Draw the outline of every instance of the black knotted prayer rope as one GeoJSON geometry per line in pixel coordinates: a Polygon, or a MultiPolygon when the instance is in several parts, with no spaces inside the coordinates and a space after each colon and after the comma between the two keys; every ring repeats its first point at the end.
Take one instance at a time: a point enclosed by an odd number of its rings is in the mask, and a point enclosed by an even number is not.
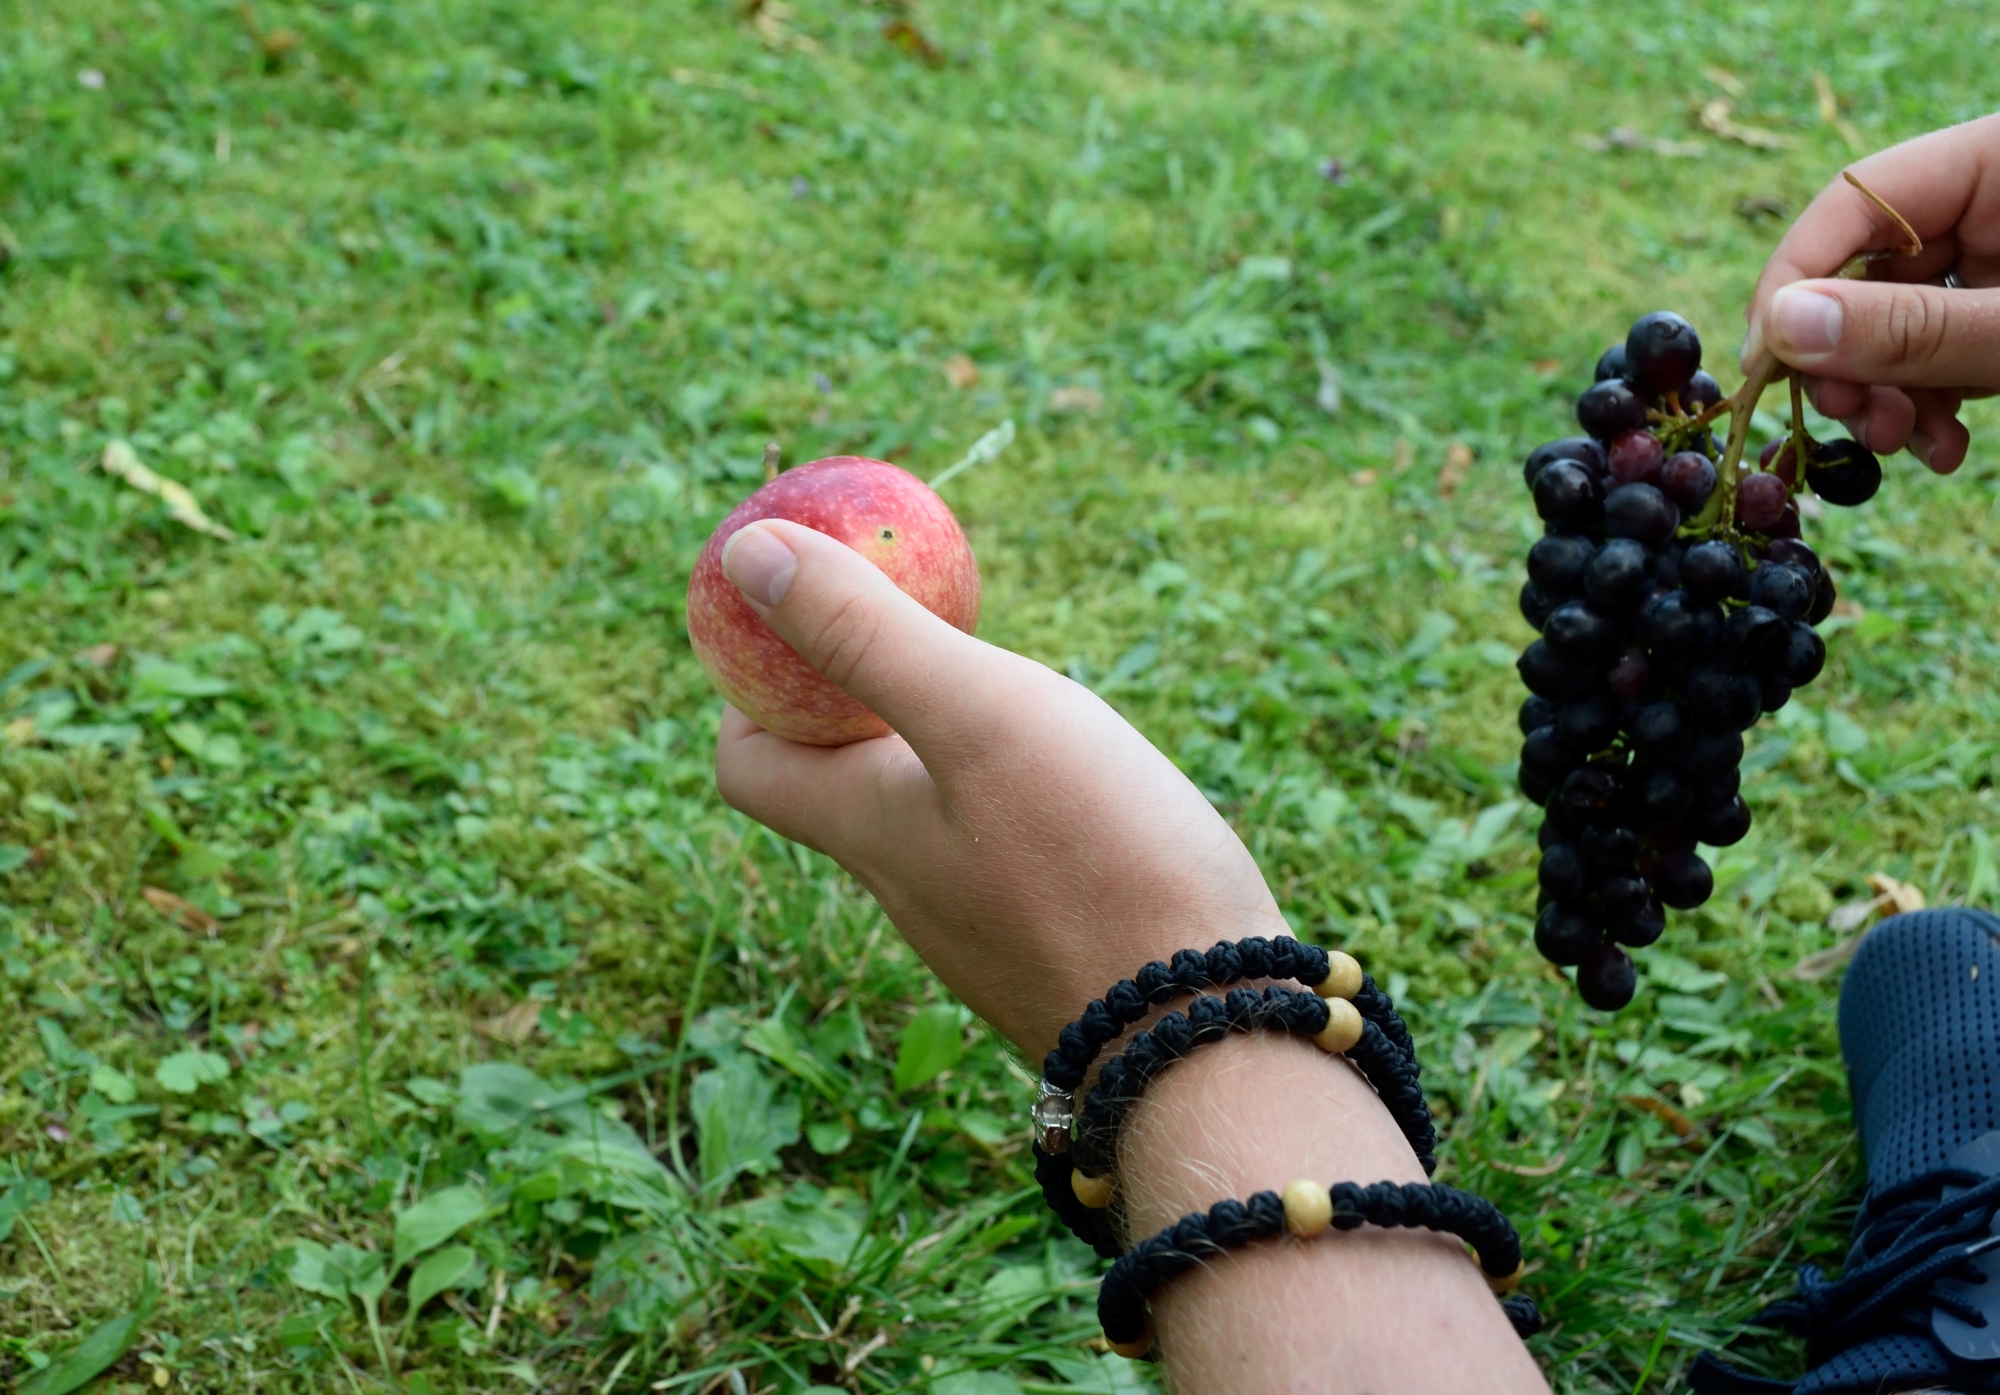
{"type": "MultiPolygon", "coordinates": [[[[1046,1202],[1071,1231],[1105,1258],[1114,1258],[1124,1251],[1111,1211],[1086,1205],[1076,1196],[1072,1173],[1100,1174],[1114,1169],[1117,1137],[1125,1116],[1158,1074],[1199,1047],[1253,1030],[1278,1029],[1313,1037],[1327,1026],[1328,1004],[1316,995],[1274,984],[1260,992],[1239,988],[1221,996],[1203,996],[1136,1036],[1125,1050],[1106,1064],[1077,1114],[1070,1153],[1051,1154],[1035,1146],[1036,1176],[1046,1202]]],[[[1407,1029],[1388,998],[1366,974],[1353,1001],[1363,1014],[1362,1038],[1345,1052],[1382,1099],[1428,1175],[1435,1171],[1436,1129],[1418,1081],[1419,1073],[1407,1029]]]]}
{"type": "MultiPolygon", "coordinates": [[[[1115,1262],[1099,1287],[1098,1316],[1107,1341],[1118,1347],[1135,1346],[1149,1337],[1148,1306],[1151,1295],[1173,1278],[1228,1251],[1285,1232],[1288,1220],[1280,1194],[1263,1190],[1245,1200],[1225,1199],[1204,1212],[1194,1212],[1137,1245],[1115,1262]]],[[[1331,1229],[1352,1230],[1365,1224],[1385,1228],[1420,1228],[1454,1235],[1472,1247],[1483,1272],[1495,1283],[1509,1283],[1521,1269],[1522,1253],[1518,1234],[1496,1207],[1483,1198],[1442,1184],[1337,1183],[1327,1189],[1333,1205],[1331,1229]]],[[[1501,1300],[1515,1331],[1525,1338],[1540,1330],[1541,1317],[1530,1299],[1516,1295],[1501,1300]]]]}
{"type": "Polygon", "coordinates": [[[1211,987],[1226,987],[1248,979],[1290,979],[1312,986],[1324,981],[1330,968],[1325,949],[1282,936],[1272,939],[1255,937],[1219,942],[1206,952],[1187,949],[1176,952],[1168,962],[1152,961],[1087,1005],[1078,1019],[1063,1028],[1056,1047],[1045,1056],[1043,1076],[1050,1086],[1071,1092],[1081,1084],[1103,1047],[1157,1006],[1211,987]]]}

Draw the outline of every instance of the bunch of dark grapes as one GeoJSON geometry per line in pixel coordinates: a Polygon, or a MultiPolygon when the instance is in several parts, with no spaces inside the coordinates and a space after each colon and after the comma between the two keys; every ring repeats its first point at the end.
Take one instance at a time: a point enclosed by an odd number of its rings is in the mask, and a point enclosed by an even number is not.
{"type": "MultiPolygon", "coordinates": [[[[1547,531],[1529,553],[1520,609],[1540,635],[1517,665],[1531,695],[1521,707],[1520,788],[1547,811],[1541,829],[1536,947],[1556,965],[1576,968],[1579,993],[1592,1007],[1616,1011],[1634,996],[1637,971],[1627,950],[1651,945],[1664,932],[1667,909],[1692,910],[1711,896],[1712,873],[1696,846],[1725,847],[1745,837],[1752,820],[1739,788],[1745,732],[1820,674],[1827,651],[1815,628],[1835,605],[1835,583],[1801,535],[1795,496],[1803,486],[1833,505],[1859,505],[1874,494],[1882,476],[1877,459],[1853,441],[1813,442],[1800,428],[1765,451],[1758,469],[1739,471],[1708,426],[1724,399],[1715,380],[1700,369],[1700,339],[1681,316],[1659,311],[1637,320],[1624,343],[1606,352],[1576,410],[1585,435],[1547,443],[1528,456],[1524,475],[1547,531]]],[[[1731,400],[1731,414],[1755,407],[1731,400]]]]}

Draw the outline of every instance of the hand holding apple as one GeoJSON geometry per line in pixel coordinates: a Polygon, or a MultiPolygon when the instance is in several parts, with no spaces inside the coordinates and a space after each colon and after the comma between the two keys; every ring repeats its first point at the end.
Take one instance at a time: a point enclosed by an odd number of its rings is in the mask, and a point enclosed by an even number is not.
{"type": "Polygon", "coordinates": [[[978,619],[980,582],[970,546],[946,504],[925,484],[891,463],[842,455],[815,461],[778,475],[730,513],[705,546],[691,577],[687,608],[689,636],[698,659],[729,701],[762,727],[796,742],[832,747],[888,733],[881,718],[818,673],[778,636],[723,576],[722,553],[739,529],[759,519],[782,518],[813,528],[861,553],[904,591],[955,627],[970,633],[978,619]]]}
{"type": "Polygon", "coordinates": [[[836,747],[802,745],[727,710],[717,746],[717,780],[726,801],[780,833],[833,856],[874,894],[911,945],[963,1001],[1037,1057],[1084,1003],[1149,959],[1223,938],[1289,933],[1259,870],[1232,830],[1187,778],[1095,694],[1042,665],[977,640],[900,590],[870,560],[822,533],[789,521],[762,520],[738,528],[717,557],[720,574],[814,670],[886,720],[893,733],[836,747]]]}

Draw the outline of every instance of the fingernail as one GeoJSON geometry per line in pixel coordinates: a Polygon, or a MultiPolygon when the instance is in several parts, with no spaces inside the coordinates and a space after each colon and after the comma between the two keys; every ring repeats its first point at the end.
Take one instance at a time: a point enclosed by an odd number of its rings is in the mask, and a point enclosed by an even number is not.
{"type": "Polygon", "coordinates": [[[1910,437],[1906,447],[1910,454],[1928,467],[1932,465],[1935,444],[1928,436],[1921,433],[1915,433],[1910,437]]]}
{"type": "Polygon", "coordinates": [[[1827,353],[1838,345],[1842,330],[1842,307],[1839,301],[1816,292],[1796,287],[1788,287],[1777,292],[1771,304],[1770,319],[1775,336],[1781,349],[1804,354],[1827,353]]]}
{"type": "Polygon", "coordinates": [[[771,530],[754,523],[742,528],[730,537],[722,552],[721,563],[724,576],[752,602],[768,608],[781,603],[789,589],[798,565],[797,555],[771,530]]]}

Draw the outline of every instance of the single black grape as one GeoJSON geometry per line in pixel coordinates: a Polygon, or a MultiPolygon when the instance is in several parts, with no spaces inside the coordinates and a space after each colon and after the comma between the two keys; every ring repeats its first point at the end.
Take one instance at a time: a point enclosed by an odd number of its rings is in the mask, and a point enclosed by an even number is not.
{"type": "Polygon", "coordinates": [[[1669,699],[1651,702],[1638,707],[1626,718],[1625,727],[1634,744],[1644,751],[1665,752],[1673,750],[1681,741],[1685,727],[1681,710],[1675,702],[1669,699]]]}
{"type": "Polygon", "coordinates": [[[1706,774],[1695,781],[1694,792],[1694,802],[1697,807],[1709,807],[1725,803],[1739,793],[1741,786],[1741,766],[1732,766],[1706,774]]]}
{"type": "Polygon", "coordinates": [[[1644,545],[1631,539],[1620,538],[1610,541],[1596,551],[1585,571],[1585,593],[1593,603],[1611,613],[1623,611],[1636,604],[1644,593],[1649,581],[1648,569],[1649,555],[1644,545]]]}
{"type": "Polygon", "coordinates": [[[1629,375],[1638,386],[1655,395],[1677,393],[1687,386],[1701,364],[1701,342],[1692,325],[1678,314],[1666,311],[1656,311],[1641,317],[1629,330],[1625,347],[1629,375]]]}
{"type": "Polygon", "coordinates": [[[1583,831],[1580,844],[1587,858],[1594,867],[1606,869],[1627,869],[1635,867],[1642,850],[1642,840],[1636,830],[1619,823],[1598,821],[1590,824],[1583,831]]]}
{"type": "Polygon", "coordinates": [[[1647,425],[1647,405],[1645,396],[1621,379],[1608,379],[1596,383],[1582,394],[1577,403],[1577,418],[1586,433],[1600,441],[1607,441],[1627,431],[1642,429],[1647,425]]]}
{"type": "Polygon", "coordinates": [[[1710,668],[1700,670],[1691,675],[1686,685],[1688,705],[1697,722],[1716,731],[1741,732],[1753,725],[1761,711],[1761,692],[1756,678],[1751,675],[1710,668]]]}
{"type": "Polygon", "coordinates": [[[1559,704],[1543,697],[1531,695],[1522,703],[1517,721],[1521,732],[1524,737],[1541,727],[1553,724],[1560,710],[1559,704]]]}
{"type": "Polygon", "coordinates": [[[1744,667],[1762,667],[1766,659],[1775,653],[1785,641],[1786,623],[1778,614],[1760,605],[1752,604],[1737,609],[1730,614],[1724,625],[1725,648],[1744,667]]]}
{"type": "Polygon", "coordinates": [[[1710,779],[1736,769],[1744,758],[1745,744],[1741,735],[1734,731],[1703,733],[1690,742],[1683,751],[1678,761],[1680,768],[1696,780],[1710,779]]]}
{"type": "Polygon", "coordinates": [[[1521,755],[1522,769],[1549,783],[1559,783],[1582,763],[1587,753],[1580,753],[1562,739],[1556,727],[1551,724],[1529,732],[1524,739],[1521,755]]]}
{"type": "Polygon", "coordinates": [[[1597,675],[1591,665],[1575,663],[1562,657],[1543,640],[1537,640],[1528,646],[1517,663],[1517,669],[1530,692],[1565,702],[1582,696],[1595,687],[1597,675]]]}
{"type": "Polygon", "coordinates": [[[1607,748],[1615,738],[1618,728],[1618,711],[1612,703],[1602,698],[1589,698],[1563,706],[1556,722],[1557,731],[1567,745],[1585,757],[1607,748]]]}
{"type": "Polygon", "coordinates": [[[1765,534],[1780,525],[1789,506],[1789,492],[1783,480],[1773,473],[1753,473],[1742,479],[1737,488],[1735,512],[1737,524],[1745,530],[1765,534]]]}
{"type": "Polygon", "coordinates": [[[1629,1004],[1636,990],[1637,980],[1636,966],[1624,949],[1615,944],[1602,944],[1577,967],[1577,984],[1580,995],[1588,1006],[1602,1011],[1615,1012],[1629,1004]]]}
{"type": "Polygon", "coordinates": [[[1553,527],[1569,531],[1591,526],[1598,519],[1601,495],[1598,482],[1576,461],[1559,460],[1550,463],[1539,475],[1533,488],[1535,506],[1540,516],[1553,527]]]}
{"type": "Polygon", "coordinates": [[[1588,892],[1590,880],[1590,867],[1581,849],[1574,844],[1556,843],[1543,851],[1538,870],[1539,886],[1552,898],[1559,901],[1580,901],[1588,892]]]}
{"type": "Polygon", "coordinates": [[[1582,907],[1553,901],[1543,908],[1538,917],[1534,938],[1538,951],[1550,962],[1563,967],[1578,965],[1597,950],[1603,941],[1603,930],[1599,920],[1582,907]]]}
{"type": "Polygon", "coordinates": [[[1634,948],[1643,948],[1656,942],[1665,930],[1666,920],[1661,901],[1650,893],[1641,904],[1624,916],[1606,915],[1606,930],[1619,944],[1634,948]]]}
{"type": "Polygon", "coordinates": [[[1627,376],[1627,362],[1625,344],[1620,342],[1606,349],[1597,362],[1594,373],[1594,381],[1600,382],[1612,379],[1621,379],[1627,376]]]}
{"type": "Polygon", "coordinates": [[[1820,559],[1811,547],[1802,541],[1794,539],[1773,539],[1765,546],[1764,555],[1771,562],[1798,566],[1810,576],[1815,576],[1823,569],[1820,559]]]}
{"type": "Polygon", "coordinates": [[[1597,891],[1599,907],[1607,922],[1620,920],[1641,909],[1652,896],[1651,889],[1644,879],[1633,873],[1618,873],[1603,878],[1598,885],[1597,891]]]}
{"type": "Polygon", "coordinates": [[[1745,568],[1737,548],[1728,541],[1714,540],[1698,543],[1688,548],[1682,557],[1680,575],[1682,588],[1701,601],[1716,603],[1728,598],[1743,584],[1745,568]]]}
{"type": "Polygon", "coordinates": [[[1570,773],[1562,782],[1558,795],[1560,802],[1572,813],[1591,814],[1609,811],[1617,805],[1622,791],[1618,777],[1608,768],[1601,765],[1587,765],[1570,773]]]}
{"type": "Polygon", "coordinates": [[[1713,875],[1707,863],[1691,850],[1679,850],[1666,853],[1656,860],[1650,878],[1656,893],[1664,905],[1679,910],[1692,910],[1705,903],[1713,893],[1713,875]]]}
{"type": "Polygon", "coordinates": [[[1685,817],[1694,804],[1694,789],[1683,776],[1671,768],[1660,767],[1648,771],[1639,784],[1637,811],[1641,821],[1647,826],[1656,828],[1675,824],[1685,817]]]}
{"type": "Polygon", "coordinates": [[[1752,820],[1748,807],[1739,795],[1722,804],[1697,808],[1691,820],[1691,827],[1702,842],[1715,847],[1727,847],[1739,842],[1748,833],[1752,820]]]}
{"type": "Polygon", "coordinates": [[[1606,460],[1602,447],[1588,436],[1563,438],[1543,444],[1530,453],[1524,465],[1524,481],[1531,490],[1542,471],[1547,465],[1558,459],[1570,460],[1583,465],[1593,476],[1603,476],[1606,472],[1606,460]]]}
{"type": "Polygon", "coordinates": [[[1810,608],[1816,592],[1816,578],[1807,570],[1793,563],[1768,560],[1753,572],[1750,581],[1750,599],[1753,605],[1764,607],[1775,613],[1787,622],[1800,620],[1810,608]]]}
{"type": "Polygon", "coordinates": [[[1527,566],[1529,578],[1549,594],[1569,595],[1581,590],[1585,571],[1596,549],[1589,539],[1572,535],[1549,535],[1538,540],[1529,551],[1527,566]]]}
{"type": "Polygon", "coordinates": [[[1877,457],[1856,441],[1842,439],[1818,443],[1808,456],[1805,483],[1825,502],[1840,506],[1857,506],[1873,498],[1882,483],[1882,469],[1877,457]]]}
{"type": "Polygon", "coordinates": [[[1705,371],[1696,371],[1685,386],[1680,392],[1681,406],[1691,414],[1697,414],[1721,402],[1723,398],[1722,390],[1714,377],[1705,371]]]}
{"type": "Polygon", "coordinates": [[[1524,619],[1538,632],[1543,629],[1550,615],[1563,601],[1564,597],[1546,592],[1532,580],[1523,583],[1519,598],[1519,608],[1524,619]]]}
{"type": "Polygon", "coordinates": [[[1614,488],[1603,501],[1603,515],[1606,532],[1615,538],[1628,538],[1654,545],[1663,544],[1672,538],[1680,523],[1680,510],[1654,484],[1630,483],[1614,488]]]}
{"type": "Polygon", "coordinates": [[[1606,683],[1611,692],[1619,698],[1633,700],[1643,698],[1652,690],[1654,677],[1652,661],[1643,648],[1632,647],[1623,651],[1613,663],[1606,676],[1606,683]]]}
{"type": "Polygon", "coordinates": [[[1517,772],[1516,781],[1517,787],[1529,802],[1538,805],[1543,805],[1555,794],[1556,786],[1554,781],[1522,765],[1517,772]]]}
{"type": "Polygon", "coordinates": [[[1661,468],[1658,485],[1671,501],[1687,516],[1699,512],[1712,495],[1718,481],[1717,471],[1706,455],[1696,451],[1683,451],[1668,458],[1661,468]]]}
{"type": "Polygon", "coordinates": [[[1826,647],[1823,639],[1809,626],[1803,623],[1794,623],[1787,630],[1782,671],[1783,680],[1792,687],[1801,687],[1812,683],[1823,670],[1826,656],[1826,647]]]}
{"type": "Polygon", "coordinates": [[[1565,836],[1552,819],[1545,818],[1538,827],[1537,834],[1538,849],[1545,851],[1550,847],[1564,841],[1565,836]]]}
{"type": "Polygon", "coordinates": [[[1649,642],[1655,655],[1676,663],[1697,663],[1716,649],[1721,635],[1722,623],[1720,612],[1714,605],[1699,601],[1685,591],[1673,591],[1658,597],[1646,607],[1642,619],[1649,642]]]}
{"type": "Polygon", "coordinates": [[[1831,615],[1837,600],[1837,590],[1830,572],[1822,567],[1816,574],[1816,594],[1812,605],[1804,618],[1809,625],[1818,625],[1831,615]]]}
{"type": "Polygon", "coordinates": [[[1580,663],[1603,662],[1619,649],[1622,637],[1618,624],[1586,602],[1572,600],[1560,605],[1548,617],[1543,629],[1546,643],[1563,657],[1580,663]]]}
{"type": "Polygon", "coordinates": [[[1793,694],[1792,686],[1777,678],[1767,676],[1760,678],[1761,711],[1765,714],[1774,714],[1788,704],[1793,694]]]}

